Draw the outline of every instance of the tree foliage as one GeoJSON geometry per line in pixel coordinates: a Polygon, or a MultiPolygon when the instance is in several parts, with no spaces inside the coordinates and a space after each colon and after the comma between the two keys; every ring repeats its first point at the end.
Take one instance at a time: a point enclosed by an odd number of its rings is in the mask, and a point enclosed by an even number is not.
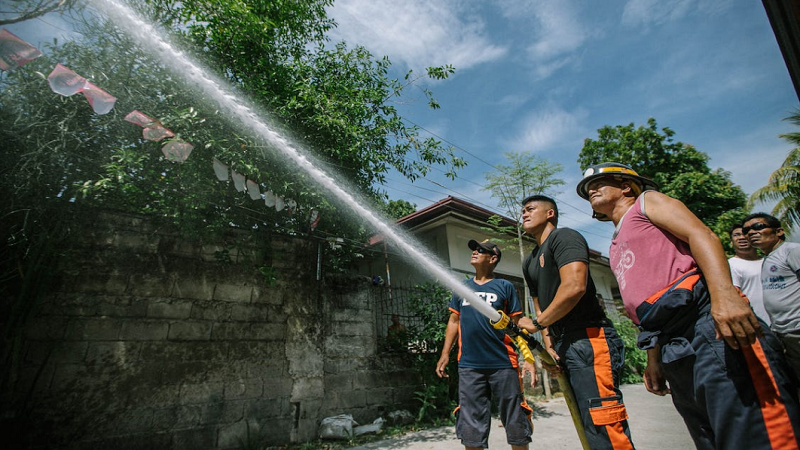
{"type": "MultiPolygon", "coordinates": [[[[495,166],[498,171],[486,173],[487,186],[483,190],[488,190],[497,201],[500,207],[507,216],[514,219],[517,224],[513,229],[501,225],[502,219],[498,216],[494,216],[489,219],[489,224],[494,231],[503,234],[510,233],[516,235],[515,242],[520,256],[520,264],[525,260],[525,243],[520,225],[521,212],[522,208],[521,202],[530,195],[543,194],[558,186],[564,185],[565,181],[555,176],[563,170],[561,164],[549,162],[546,158],[538,157],[529,151],[525,152],[507,152],[503,153],[509,163],[495,166]]],[[[525,304],[527,309],[527,299],[529,299],[528,286],[525,284],[525,304]]],[[[511,243],[502,238],[498,240],[511,243]]]]}
{"type": "MultiPolygon", "coordinates": [[[[250,239],[261,242],[270,233],[303,234],[311,232],[308,214],[312,207],[321,213],[315,233],[325,236],[359,237],[367,231],[360,221],[338,212],[339,207],[311,177],[278,156],[274,149],[220,112],[215,102],[194,90],[180,75],[167,70],[157,54],[148,53],[122,31],[87,8],[64,19],[72,40],[39,46],[44,55],[22,67],[0,74],[0,224],[4,245],[0,247],[0,313],[13,313],[8,335],[20,336],[21,324],[36,305],[30,286],[47,286],[44,281],[57,265],[59,242],[68,242],[70,233],[81,232],[74,219],[97,207],[149,215],[179,228],[186,238],[218,241],[230,227],[251,231],[250,239]],[[46,77],[59,62],[117,98],[114,108],[106,115],[95,114],[82,95],[63,97],[50,91],[46,77]],[[195,146],[185,163],[166,160],[160,151],[165,142],[143,140],[141,128],[124,121],[127,112],[141,111],[175,132],[178,138],[195,146]],[[215,158],[259,185],[259,190],[295,200],[298,207],[280,212],[216,179],[212,166],[215,158]]],[[[451,173],[466,164],[438,141],[421,137],[416,127],[406,127],[392,103],[403,98],[404,90],[425,78],[444,79],[454,71],[449,65],[430,69],[423,74],[392,78],[389,59],[375,57],[361,47],[327,44],[326,33],[335,25],[324,13],[331,0],[256,0],[186,1],[130,0],[138,9],[157,21],[185,53],[196,55],[213,72],[226,79],[237,93],[272,114],[264,119],[276,129],[304,145],[315,158],[334,168],[349,190],[381,205],[385,196],[378,186],[391,168],[410,178],[424,176],[433,165],[441,165],[451,173]]],[[[38,0],[12,1],[13,11],[42,13],[61,2],[38,0]]],[[[430,106],[439,106],[426,89],[430,106]]]]}
{"type": "MultiPolygon", "coordinates": [[[[203,233],[231,226],[303,233],[308,227],[304,216],[271,211],[214,179],[210,164],[215,157],[260,185],[260,189],[297,201],[299,210],[322,209],[320,229],[333,234],[359,232],[347,220],[308,176],[275,156],[269,147],[219,113],[213,102],[200,96],[176,74],[168,72],[156,55],[149,55],[112,25],[88,13],[75,16],[87,22],[72,24],[85,39],[47,46],[43,57],[0,79],[4,89],[0,94],[6,142],[2,154],[10,177],[4,183],[17,205],[41,203],[42,197],[64,202],[111,207],[160,216],[203,233]],[[65,99],[49,91],[44,77],[58,61],[117,96],[116,108],[104,116],[93,114],[79,94],[65,99]],[[154,117],[196,147],[190,158],[180,165],[162,159],[159,144],[141,139],[141,129],[121,119],[134,108],[154,117]]],[[[339,175],[344,184],[380,205],[385,197],[378,187],[391,167],[412,179],[426,174],[432,165],[442,165],[452,172],[465,163],[437,140],[420,138],[417,128],[407,128],[391,103],[421,77],[390,78],[390,60],[374,57],[362,47],[349,48],[343,43],[327,47],[325,33],[335,25],[324,13],[331,1],[217,1],[137,1],[136,6],[159,20],[178,42],[189,45],[212,70],[224,76],[244,96],[274,113],[267,121],[284,133],[295,138],[339,175]]],[[[444,79],[452,72],[452,67],[430,68],[424,77],[444,79]]]]}
{"type": "Polygon", "coordinates": [[[388,217],[396,220],[406,216],[415,212],[416,210],[416,205],[409,202],[405,200],[399,199],[401,200],[388,200],[386,207],[386,214],[388,217]]]}
{"type": "Polygon", "coordinates": [[[0,13],[0,26],[23,22],[40,17],[52,12],[69,9],[76,3],[75,0],[41,0],[34,2],[27,0],[8,0],[3,2],[3,9],[0,13]]]}
{"type": "Polygon", "coordinates": [[[521,213],[521,201],[530,195],[543,194],[555,187],[564,185],[565,181],[555,176],[564,169],[560,164],[551,162],[528,151],[526,152],[505,152],[504,155],[509,164],[495,166],[498,171],[486,173],[487,184],[485,188],[496,199],[504,213],[511,217],[519,219],[521,213]]]}
{"type": "Polygon", "coordinates": [[[721,216],[727,212],[744,207],[746,196],[742,189],[730,180],[730,173],[720,168],[712,170],[708,165],[709,157],[694,147],[673,139],[675,132],[666,126],[659,130],[655,119],[649,118],[646,126],[635,127],[633,123],[613,127],[607,126],[600,128],[596,139],[586,138],[578,159],[582,171],[591,165],[607,161],[621,162],[629,165],[641,175],[651,178],[658,183],[662,192],[681,201],[707,225],[714,229],[721,216]]]}
{"type": "MultiPolygon", "coordinates": [[[[779,218],[785,227],[787,233],[800,224],[800,131],[779,135],[795,147],[789,153],[779,168],[772,173],[766,185],[755,191],[748,200],[748,207],[751,208],[756,202],[777,202],[770,213],[779,218]]],[[[800,126],[800,109],[786,119],[795,125],[800,126]]]]}

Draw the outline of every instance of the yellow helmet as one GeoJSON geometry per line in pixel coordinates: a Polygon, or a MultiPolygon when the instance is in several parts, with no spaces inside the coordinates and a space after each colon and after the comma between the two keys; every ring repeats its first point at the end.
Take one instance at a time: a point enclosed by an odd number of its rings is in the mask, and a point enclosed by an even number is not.
{"type": "MultiPolygon", "coordinates": [[[[631,186],[636,196],[647,190],[658,190],[658,184],[651,180],[641,176],[629,166],[614,162],[605,162],[588,167],[583,173],[583,177],[577,186],[577,194],[584,199],[589,200],[587,186],[590,182],[596,179],[606,177],[611,177],[618,181],[632,181],[631,186]]],[[[594,212],[593,217],[601,221],[608,221],[611,219],[600,213],[594,212]]]]}

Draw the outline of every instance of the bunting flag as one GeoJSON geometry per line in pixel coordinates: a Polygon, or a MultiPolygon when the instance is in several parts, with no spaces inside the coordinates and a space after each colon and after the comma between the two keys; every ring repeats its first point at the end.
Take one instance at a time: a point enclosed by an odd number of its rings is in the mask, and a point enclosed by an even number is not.
{"type": "Polygon", "coordinates": [[[77,74],[59,63],[58,63],[52,72],[48,75],[48,82],[52,91],[63,96],[71,96],[81,91],[84,87],[86,82],[85,78],[77,74]]]}
{"type": "Polygon", "coordinates": [[[158,121],[136,110],[132,110],[125,118],[126,121],[143,127],[143,138],[149,140],[157,142],[162,140],[162,139],[175,136],[173,132],[165,127],[158,121]]]}
{"type": "Polygon", "coordinates": [[[18,68],[41,56],[41,52],[33,46],[5,29],[0,29],[0,70],[6,71],[18,68]]]}
{"type": "Polygon", "coordinates": [[[141,112],[137,110],[133,110],[125,116],[124,120],[137,125],[144,128],[149,126],[156,122],[154,119],[141,112]]]}
{"type": "Polygon", "coordinates": [[[310,227],[312,231],[318,226],[320,219],[320,214],[318,210],[314,209],[312,209],[310,213],[309,221],[310,223],[310,227]]]}
{"type": "Polygon", "coordinates": [[[229,179],[228,170],[228,166],[219,161],[216,157],[213,160],[213,169],[215,174],[219,181],[226,181],[229,179]]]}
{"type": "Polygon", "coordinates": [[[232,169],[231,173],[233,180],[234,185],[237,191],[239,192],[243,192],[246,190],[245,183],[245,179],[244,175],[242,175],[233,170],[232,169]]]}
{"type": "Polygon", "coordinates": [[[164,127],[160,122],[156,121],[153,125],[143,128],[143,137],[144,139],[157,142],[163,140],[164,138],[175,137],[174,133],[170,130],[164,127]]]}
{"type": "MultiPolygon", "coordinates": [[[[292,199],[285,199],[277,195],[271,190],[265,192],[261,192],[260,184],[255,181],[251,180],[231,169],[230,176],[233,180],[234,187],[239,192],[247,192],[249,196],[252,200],[256,200],[263,199],[266,206],[272,208],[279,212],[286,209],[289,214],[294,214],[299,211],[297,202],[292,199]]],[[[215,157],[212,162],[214,173],[219,181],[227,181],[229,178],[229,167],[220,161],[215,157]]],[[[319,212],[312,208],[309,218],[309,223],[312,230],[316,227],[319,222],[319,212]]],[[[130,121],[137,119],[133,116],[130,121]]]]}
{"type": "Polygon", "coordinates": [[[286,199],[285,202],[286,207],[288,210],[290,214],[292,214],[296,211],[297,203],[292,199],[286,199]]]}
{"type": "Polygon", "coordinates": [[[110,112],[116,102],[116,98],[110,94],[64,66],[58,63],[52,72],[48,75],[48,82],[52,91],[63,96],[70,96],[80,92],[84,95],[95,113],[102,115],[110,112]]]}
{"type": "Polygon", "coordinates": [[[248,194],[252,200],[261,200],[261,195],[258,184],[254,181],[247,179],[246,183],[248,194]]]}
{"type": "Polygon", "coordinates": [[[175,162],[184,162],[188,158],[192,151],[193,147],[191,144],[176,139],[169,142],[162,147],[162,151],[166,159],[175,162]]]}
{"type": "Polygon", "coordinates": [[[116,98],[107,92],[86,80],[84,88],[80,91],[85,97],[96,114],[103,115],[111,111],[116,101],[116,98]]]}
{"type": "Polygon", "coordinates": [[[270,190],[264,194],[264,197],[265,205],[269,207],[274,207],[276,204],[276,195],[270,190]]]}

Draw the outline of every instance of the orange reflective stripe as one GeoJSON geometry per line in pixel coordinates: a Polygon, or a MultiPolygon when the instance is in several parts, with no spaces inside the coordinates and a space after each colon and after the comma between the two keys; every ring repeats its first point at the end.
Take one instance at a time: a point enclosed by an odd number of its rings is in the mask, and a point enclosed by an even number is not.
{"type": "Polygon", "coordinates": [[[602,426],[603,425],[611,425],[629,419],[624,404],[617,403],[617,404],[595,408],[590,408],[589,412],[592,418],[594,425],[602,426]]]}
{"type": "Polygon", "coordinates": [[[769,439],[773,449],[798,450],[796,437],[783,401],[780,396],[779,390],[771,369],[768,364],[767,360],[760,342],[757,340],[753,345],[742,348],[755,389],[769,439]]]}
{"type": "MultiPolygon", "coordinates": [[[[608,397],[617,395],[613,388],[613,373],[611,363],[611,358],[603,327],[587,328],[587,335],[593,350],[594,371],[597,382],[599,397],[608,397]]],[[[621,419],[617,421],[604,423],[612,448],[616,450],[633,450],[633,446],[629,439],[625,433],[621,421],[626,419],[621,419]]],[[[600,408],[590,408],[590,414],[594,420],[593,409],[600,410],[599,415],[610,415],[612,406],[604,406],[600,408]],[[602,410],[607,410],[609,414],[604,414],[602,410]]],[[[627,417],[627,413],[623,404],[619,404],[619,410],[614,411],[617,417],[627,417]]]]}
{"type": "Polygon", "coordinates": [[[460,360],[462,353],[462,336],[461,323],[459,319],[458,332],[458,346],[457,361],[460,362],[460,360]]]}
{"type": "Polygon", "coordinates": [[[506,347],[506,349],[510,362],[514,368],[518,368],[518,356],[515,347],[511,345],[512,341],[508,335],[504,335],[503,341],[506,347]]]}
{"type": "Polygon", "coordinates": [[[668,284],[668,286],[647,298],[645,302],[652,304],[656,302],[663,294],[672,289],[686,289],[691,290],[700,278],[701,276],[696,270],[694,273],[690,272],[683,274],[668,284]],[[686,279],[681,280],[684,276],[686,279]],[[687,274],[691,274],[688,277],[687,274]],[[677,284],[680,280],[680,283],[676,285],[677,284]]]}

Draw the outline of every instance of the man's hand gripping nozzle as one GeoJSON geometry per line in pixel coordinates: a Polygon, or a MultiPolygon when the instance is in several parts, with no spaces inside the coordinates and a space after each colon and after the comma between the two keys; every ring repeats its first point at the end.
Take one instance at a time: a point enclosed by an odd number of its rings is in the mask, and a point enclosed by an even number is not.
{"type": "Polygon", "coordinates": [[[531,363],[535,362],[531,349],[545,362],[552,365],[555,364],[550,354],[542,347],[541,343],[531,336],[528,331],[520,328],[502,311],[498,311],[501,316],[496,322],[490,321],[491,325],[496,329],[504,331],[510,337],[514,340],[520,352],[525,360],[531,363]]]}

